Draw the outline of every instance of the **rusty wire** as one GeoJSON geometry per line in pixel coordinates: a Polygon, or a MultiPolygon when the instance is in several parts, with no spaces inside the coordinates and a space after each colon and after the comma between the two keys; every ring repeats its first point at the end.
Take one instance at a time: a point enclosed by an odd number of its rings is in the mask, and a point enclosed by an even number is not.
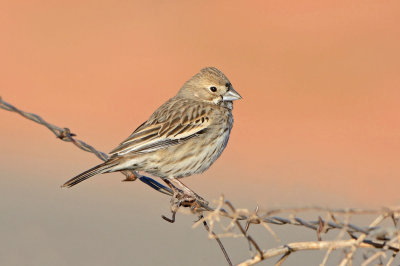
{"type": "MultiPolygon", "coordinates": [[[[364,266],[379,258],[381,260],[386,257],[386,252],[393,252],[385,265],[391,265],[400,249],[400,231],[398,227],[400,218],[400,207],[379,209],[333,209],[317,207],[274,209],[260,212],[258,206],[254,212],[234,208],[232,204],[221,197],[216,207],[210,207],[207,201],[197,202],[195,208],[191,206],[190,211],[201,218],[193,225],[203,224],[209,233],[210,238],[216,239],[226,257],[228,264],[232,264],[219,238],[228,235],[235,225],[246,239],[256,248],[257,254],[237,265],[252,265],[276,256],[283,255],[275,265],[281,265],[292,252],[304,250],[320,250],[329,249],[321,265],[324,265],[330,253],[334,249],[350,248],[351,250],[342,261],[341,265],[350,265],[354,252],[359,248],[371,248],[378,251],[364,260],[364,266]],[[276,240],[280,241],[276,233],[267,225],[289,225],[298,226],[316,231],[317,241],[292,243],[263,251],[248,232],[249,227],[255,224],[262,224],[273,235],[276,240]],[[349,223],[348,218],[352,215],[380,215],[370,226],[363,227],[349,223]],[[319,216],[316,221],[308,221],[295,216],[296,214],[310,211],[327,213],[327,218],[323,219],[319,216]],[[339,239],[328,241],[321,241],[321,235],[331,230],[337,230],[341,232],[339,239]],[[221,222],[221,218],[226,218],[231,221],[229,226],[224,229],[222,234],[214,233],[215,225],[221,222]],[[383,220],[392,220],[393,228],[378,226],[383,220]],[[290,214],[288,218],[273,216],[279,213],[290,214]],[[345,221],[341,221],[335,215],[343,215],[347,217],[345,221]],[[346,232],[351,238],[346,240],[341,239],[346,232]],[[244,228],[240,222],[245,222],[244,228]]],[[[94,154],[100,159],[105,161],[109,158],[107,154],[97,150],[92,146],[80,140],[67,128],[61,128],[47,122],[41,117],[32,113],[25,112],[4,101],[0,98],[0,108],[16,113],[47,128],[58,138],[64,141],[72,143],[80,149],[94,154]]],[[[130,181],[137,179],[159,192],[171,196],[173,195],[172,190],[153,179],[133,171],[121,171],[126,176],[125,180],[130,181]]]]}
{"type": "MultiPolygon", "coordinates": [[[[26,118],[39,124],[44,126],[50,130],[55,136],[61,140],[72,143],[79,148],[84,151],[92,153],[104,162],[110,157],[105,153],[97,150],[92,146],[88,144],[81,140],[75,138],[76,134],[72,133],[68,128],[61,128],[45,121],[41,116],[31,113],[23,111],[4,101],[0,98],[0,108],[13,112],[17,113],[26,118]]],[[[155,180],[149,177],[141,175],[134,171],[122,171],[121,173],[125,175],[126,177],[124,181],[131,181],[137,178],[144,183],[157,191],[171,196],[172,194],[171,189],[161,184],[155,180]]]]}

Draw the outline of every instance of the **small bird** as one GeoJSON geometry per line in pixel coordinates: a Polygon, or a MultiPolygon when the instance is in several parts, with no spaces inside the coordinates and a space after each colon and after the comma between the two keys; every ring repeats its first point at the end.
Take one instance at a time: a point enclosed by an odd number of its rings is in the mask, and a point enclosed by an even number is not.
{"type": "Polygon", "coordinates": [[[178,182],[184,187],[186,192],[190,193],[189,189],[176,179],[201,173],[209,168],[221,154],[227,144],[233,124],[233,117],[232,113],[233,105],[232,101],[242,98],[233,88],[229,80],[221,71],[214,67],[206,67],[186,82],[175,96],[162,105],[121,144],[110,152],[110,159],[80,174],[66,182],[62,187],[71,187],[97,174],[127,170],[142,171],[161,178],[165,181],[178,182]]]}

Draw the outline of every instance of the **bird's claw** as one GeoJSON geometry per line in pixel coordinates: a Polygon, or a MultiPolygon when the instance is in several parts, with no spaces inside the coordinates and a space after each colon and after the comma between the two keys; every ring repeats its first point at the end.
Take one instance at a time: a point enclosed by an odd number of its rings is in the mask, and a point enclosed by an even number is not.
{"type": "Polygon", "coordinates": [[[173,217],[169,218],[163,215],[161,217],[165,220],[171,223],[175,222],[176,213],[180,207],[187,207],[191,209],[191,211],[195,212],[197,208],[201,207],[203,203],[204,204],[208,204],[209,203],[195,193],[193,194],[185,194],[182,190],[176,189],[178,190],[175,190],[173,195],[171,198],[171,210],[172,216],[173,217]]]}

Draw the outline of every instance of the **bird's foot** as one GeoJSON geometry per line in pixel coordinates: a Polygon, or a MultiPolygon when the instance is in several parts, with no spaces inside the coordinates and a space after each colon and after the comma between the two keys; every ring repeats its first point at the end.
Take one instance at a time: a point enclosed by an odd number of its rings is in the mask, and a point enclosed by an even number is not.
{"type": "Polygon", "coordinates": [[[121,182],[124,182],[135,181],[138,177],[137,173],[133,171],[129,171],[128,170],[124,171],[120,171],[127,177],[121,182]]]}
{"type": "Polygon", "coordinates": [[[175,217],[176,213],[180,207],[189,207],[192,212],[196,212],[197,209],[203,206],[208,206],[208,201],[207,201],[182,183],[180,181],[172,183],[170,180],[164,180],[169,186],[173,192],[171,199],[171,208],[172,218],[168,218],[163,215],[162,218],[169,222],[173,223],[175,221],[175,217]],[[176,186],[173,184],[178,184],[179,188],[176,186]]]}

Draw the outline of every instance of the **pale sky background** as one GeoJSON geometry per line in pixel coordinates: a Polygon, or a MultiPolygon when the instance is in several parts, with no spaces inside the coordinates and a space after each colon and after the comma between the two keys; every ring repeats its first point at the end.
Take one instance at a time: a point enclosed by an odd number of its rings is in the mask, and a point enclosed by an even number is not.
{"type": "MultiPolygon", "coordinates": [[[[244,99],[235,103],[234,113],[235,123],[228,146],[219,160],[204,175],[187,178],[182,181],[208,199],[217,199],[222,193],[239,207],[252,209],[258,204],[263,208],[286,206],[375,207],[398,205],[400,201],[400,114],[399,110],[400,88],[400,1],[385,1],[146,1],[0,1],[0,96],[6,101],[24,110],[35,113],[60,127],[68,127],[82,139],[107,153],[124,139],[160,105],[175,94],[182,84],[204,66],[216,66],[226,74],[244,99]]],[[[214,242],[207,239],[203,229],[191,229],[193,217],[179,214],[177,223],[172,225],[161,220],[160,215],[169,213],[169,199],[138,182],[122,183],[120,174],[100,175],[71,189],[60,189],[61,183],[100,162],[97,158],[55,138],[48,130],[12,113],[0,110],[1,136],[0,151],[0,265],[224,265],[224,258],[214,242]]],[[[246,240],[226,242],[235,263],[248,257],[246,240]]],[[[323,253],[295,254],[287,265],[302,261],[320,263],[323,253]]],[[[267,233],[261,230],[259,237],[265,237],[266,247],[276,245],[267,233]]]]}

